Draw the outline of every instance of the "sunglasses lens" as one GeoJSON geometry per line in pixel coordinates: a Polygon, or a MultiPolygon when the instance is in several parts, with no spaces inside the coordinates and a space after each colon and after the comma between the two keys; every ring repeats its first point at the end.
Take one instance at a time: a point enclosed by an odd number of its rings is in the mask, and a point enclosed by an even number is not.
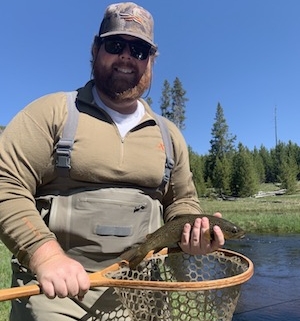
{"type": "Polygon", "coordinates": [[[106,40],[105,43],[105,49],[108,53],[113,54],[120,54],[124,49],[126,45],[126,43],[116,40],[106,40]]]}
{"type": "Polygon", "coordinates": [[[151,45],[146,43],[147,42],[135,41],[127,41],[124,39],[104,39],[105,51],[111,54],[121,54],[125,48],[128,43],[130,51],[130,52],[133,57],[139,60],[143,60],[147,59],[150,53],[151,47],[151,45]]]}
{"type": "Polygon", "coordinates": [[[151,47],[150,45],[141,43],[134,43],[136,44],[131,43],[130,46],[131,55],[135,58],[139,60],[144,60],[148,58],[151,47]]]}

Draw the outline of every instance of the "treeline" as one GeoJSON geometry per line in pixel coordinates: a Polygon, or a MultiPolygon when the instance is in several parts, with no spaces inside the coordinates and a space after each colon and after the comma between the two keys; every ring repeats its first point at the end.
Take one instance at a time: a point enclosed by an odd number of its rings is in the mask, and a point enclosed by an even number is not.
{"type": "Polygon", "coordinates": [[[215,119],[211,132],[210,149],[207,155],[201,156],[193,152],[192,148],[189,148],[191,166],[197,190],[200,196],[207,194],[207,189],[213,188],[218,194],[239,197],[244,197],[251,196],[257,193],[260,184],[265,183],[269,183],[280,184],[281,188],[292,194],[296,191],[297,182],[300,178],[300,147],[290,141],[287,143],[280,142],[273,148],[268,150],[263,146],[250,150],[240,142],[236,145],[236,137],[230,134],[223,110],[219,102],[218,104],[215,119]]]}
{"type": "Polygon", "coordinates": [[[220,155],[214,154],[211,149],[208,155],[199,155],[193,151],[189,146],[190,161],[191,169],[199,196],[207,196],[213,190],[219,195],[239,197],[245,197],[252,196],[258,192],[260,183],[272,183],[280,185],[280,189],[286,189],[287,193],[291,194],[296,193],[297,183],[300,178],[300,147],[291,142],[285,143],[279,142],[276,147],[268,151],[263,145],[259,149],[255,148],[251,151],[240,142],[236,149],[220,155]]]}
{"type": "MultiPolygon", "coordinates": [[[[199,196],[205,196],[212,190],[220,195],[239,197],[246,197],[251,196],[257,193],[261,183],[272,183],[277,184],[288,193],[296,192],[297,182],[300,178],[300,147],[290,141],[287,143],[279,142],[274,148],[267,150],[262,144],[260,148],[249,149],[241,143],[236,143],[237,138],[229,132],[229,130],[222,106],[218,102],[214,121],[211,132],[210,149],[207,155],[197,155],[189,145],[190,163],[191,169],[199,196]]],[[[185,113],[185,103],[188,99],[185,96],[186,92],[183,88],[179,79],[175,78],[172,87],[166,79],[163,85],[162,96],[160,102],[161,114],[173,121],[181,130],[184,129],[185,113]]]]}

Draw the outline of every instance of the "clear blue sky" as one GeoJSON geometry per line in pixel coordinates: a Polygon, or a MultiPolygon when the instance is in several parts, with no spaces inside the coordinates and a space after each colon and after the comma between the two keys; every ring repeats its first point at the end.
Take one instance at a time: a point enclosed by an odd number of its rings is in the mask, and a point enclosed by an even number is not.
{"type": "MultiPolygon", "coordinates": [[[[183,132],[188,144],[199,154],[206,154],[210,147],[211,132],[218,102],[222,105],[230,133],[237,136],[237,142],[241,142],[250,149],[263,145],[269,149],[275,146],[275,108],[277,108],[277,128],[278,140],[286,143],[290,140],[300,146],[300,0],[190,0],[186,1],[162,0],[136,0],[153,14],[155,21],[155,41],[158,45],[160,54],[155,64],[153,82],[150,93],[155,111],[160,112],[159,106],[163,83],[166,78],[171,84],[175,77],[179,77],[187,94],[188,101],[186,107],[186,128],[183,132]]],[[[97,33],[105,8],[112,2],[104,0],[23,0],[9,1],[1,1],[0,37],[1,41],[0,78],[1,97],[0,114],[0,125],[7,125],[14,115],[32,100],[51,92],[75,89],[85,84],[90,78],[90,50],[93,37],[97,33]]]]}

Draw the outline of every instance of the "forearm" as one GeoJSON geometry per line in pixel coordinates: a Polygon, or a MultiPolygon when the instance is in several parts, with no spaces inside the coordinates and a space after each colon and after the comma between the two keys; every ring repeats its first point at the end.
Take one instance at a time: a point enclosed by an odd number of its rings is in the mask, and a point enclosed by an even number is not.
{"type": "MultiPolygon", "coordinates": [[[[18,259],[24,266],[28,266],[30,259],[35,251],[42,245],[50,240],[54,240],[55,236],[48,228],[32,203],[32,202],[25,198],[13,198],[4,201],[3,198],[0,203],[0,221],[1,239],[8,248],[18,259]]],[[[0,197],[4,195],[0,192],[0,197]]]]}
{"type": "Polygon", "coordinates": [[[56,240],[52,240],[50,239],[39,247],[36,250],[32,255],[29,261],[29,267],[35,274],[38,268],[38,267],[56,257],[61,257],[59,256],[65,255],[64,252],[59,244],[56,240]]]}

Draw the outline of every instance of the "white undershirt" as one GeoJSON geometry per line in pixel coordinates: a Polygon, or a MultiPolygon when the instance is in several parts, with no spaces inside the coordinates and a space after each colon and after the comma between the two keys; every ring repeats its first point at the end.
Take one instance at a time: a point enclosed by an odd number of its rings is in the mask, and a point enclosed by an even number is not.
{"type": "Polygon", "coordinates": [[[93,97],[97,105],[108,113],[116,125],[122,138],[124,138],[127,133],[138,124],[144,115],[145,113],[145,109],[143,105],[140,101],[137,101],[137,108],[134,113],[128,114],[123,114],[116,111],[112,109],[105,105],[99,96],[95,87],[94,85],[92,89],[93,97]]]}

